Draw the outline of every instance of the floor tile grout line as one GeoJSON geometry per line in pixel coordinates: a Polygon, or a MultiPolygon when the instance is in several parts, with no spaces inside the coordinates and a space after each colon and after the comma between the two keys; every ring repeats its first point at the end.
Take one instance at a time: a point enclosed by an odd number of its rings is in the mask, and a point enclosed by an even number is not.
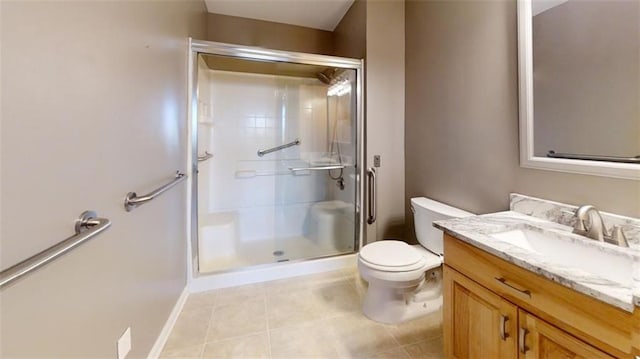
{"type": "Polygon", "coordinates": [[[200,350],[200,354],[199,352],[198,358],[202,358],[204,357],[204,353],[206,344],[202,344],[200,350]]]}
{"type": "Polygon", "coordinates": [[[202,359],[204,356],[205,348],[207,344],[207,340],[212,321],[213,321],[213,316],[216,309],[217,308],[213,307],[209,315],[209,320],[207,324],[207,328],[203,339],[204,341],[202,345],[202,349],[200,354],[200,358],[202,359]]]}
{"type": "Polygon", "coordinates": [[[441,339],[441,336],[437,336],[430,339],[423,340],[409,344],[406,344],[401,346],[407,354],[409,354],[410,359],[412,357],[406,348],[410,346],[416,345],[422,343],[431,343],[441,339]]]}
{"type": "MultiPolygon", "coordinates": [[[[182,317],[184,313],[189,314],[196,311],[196,310],[201,308],[202,306],[196,308],[192,308],[188,310],[185,310],[183,305],[183,307],[178,314],[176,322],[162,348],[161,355],[167,348],[167,344],[169,340],[173,335],[178,322],[182,317]]],[[[204,345],[206,342],[206,333],[208,330],[210,323],[210,313],[207,323],[207,328],[205,331],[205,338],[203,338],[203,341],[195,344],[185,345],[178,345],[170,350],[175,350],[182,349],[198,345],[204,345]]],[[[210,312],[214,308],[209,308],[210,312]]],[[[206,310],[207,306],[204,306],[206,310]]]]}
{"type": "Polygon", "coordinates": [[[400,348],[402,351],[402,352],[406,354],[407,358],[412,359],[412,356],[411,355],[405,347],[406,346],[400,346],[400,348]]]}
{"type": "Polygon", "coordinates": [[[267,299],[266,293],[265,292],[264,300],[265,316],[266,328],[267,336],[268,350],[269,358],[273,357],[272,351],[271,338],[271,332],[269,322],[269,315],[267,299]]]}
{"type": "Polygon", "coordinates": [[[264,330],[262,331],[256,331],[235,336],[216,339],[215,340],[205,341],[204,345],[209,344],[210,344],[222,342],[232,340],[242,339],[248,337],[268,332],[266,331],[268,330],[264,330]]]}
{"type": "Polygon", "coordinates": [[[391,332],[390,327],[392,325],[388,324],[382,324],[382,325],[387,333],[389,335],[393,338],[394,342],[399,346],[403,346],[402,345],[398,340],[395,335],[391,332]]]}
{"type": "MultiPolygon", "coordinates": [[[[209,329],[210,331],[212,320],[210,320],[209,323],[207,330],[207,335],[205,336],[205,340],[204,344],[207,345],[206,344],[224,341],[233,339],[237,339],[247,337],[249,336],[259,334],[268,331],[268,327],[264,330],[258,331],[254,331],[238,335],[234,335],[229,337],[218,338],[213,340],[207,340],[209,329]]],[[[266,310],[265,311],[265,321],[268,321],[267,317],[266,310]]],[[[254,298],[249,300],[250,301],[258,301],[258,300],[254,298]]],[[[266,301],[266,298],[267,297],[263,298],[263,304],[265,300],[266,301]]],[[[231,305],[237,305],[235,304],[228,304],[231,305]]],[[[266,307],[266,303],[264,304],[266,307]]],[[[217,308],[213,308],[214,310],[217,308]]]]}
{"type": "Polygon", "coordinates": [[[280,327],[273,328],[269,328],[270,331],[274,330],[278,330],[290,328],[295,326],[311,324],[312,323],[316,323],[322,321],[338,318],[342,316],[347,316],[352,315],[359,312],[355,311],[351,311],[353,312],[347,312],[325,317],[322,317],[306,321],[303,321],[292,324],[288,324],[280,327]]]}

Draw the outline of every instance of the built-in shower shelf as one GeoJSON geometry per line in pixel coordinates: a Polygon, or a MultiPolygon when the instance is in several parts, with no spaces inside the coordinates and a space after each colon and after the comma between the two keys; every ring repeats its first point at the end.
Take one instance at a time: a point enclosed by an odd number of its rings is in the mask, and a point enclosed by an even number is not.
{"type": "Polygon", "coordinates": [[[214,124],[214,122],[210,120],[202,121],[204,120],[199,120],[198,123],[200,125],[209,126],[213,126],[214,124]]]}

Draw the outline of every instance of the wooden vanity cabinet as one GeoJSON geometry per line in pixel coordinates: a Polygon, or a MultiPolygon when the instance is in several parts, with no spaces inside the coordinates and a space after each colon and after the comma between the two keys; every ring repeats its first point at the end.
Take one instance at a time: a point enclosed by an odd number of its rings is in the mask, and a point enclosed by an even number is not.
{"type": "Polygon", "coordinates": [[[604,352],[595,348],[588,344],[559,329],[523,310],[519,310],[518,314],[519,318],[519,339],[521,343],[519,358],[533,359],[536,358],[583,358],[587,359],[614,358],[604,352]]]}
{"type": "Polygon", "coordinates": [[[517,358],[517,344],[516,337],[518,309],[516,305],[509,302],[448,267],[444,267],[444,287],[445,297],[444,316],[445,320],[444,333],[445,356],[449,358],[517,358]]]}
{"type": "Polygon", "coordinates": [[[446,358],[516,358],[520,359],[545,358],[633,358],[640,355],[640,310],[630,313],[570,289],[463,242],[449,235],[445,235],[444,298],[444,349],[446,358]]]}

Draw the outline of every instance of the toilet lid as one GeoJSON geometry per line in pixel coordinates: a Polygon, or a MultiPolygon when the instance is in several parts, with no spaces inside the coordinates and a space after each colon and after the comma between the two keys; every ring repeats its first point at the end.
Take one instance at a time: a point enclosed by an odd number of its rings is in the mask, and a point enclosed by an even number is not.
{"type": "Polygon", "coordinates": [[[422,259],[422,255],[416,250],[405,242],[394,240],[384,240],[365,245],[360,252],[360,257],[367,262],[377,265],[387,267],[406,267],[417,263],[422,259]]]}

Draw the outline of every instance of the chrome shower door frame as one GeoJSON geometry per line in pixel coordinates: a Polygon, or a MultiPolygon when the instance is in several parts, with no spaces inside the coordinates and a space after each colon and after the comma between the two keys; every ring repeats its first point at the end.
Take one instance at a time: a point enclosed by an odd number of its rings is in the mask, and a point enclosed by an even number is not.
{"type": "MultiPolygon", "coordinates": [[[[189,38],[189,63],[188,110],[190,147],[187,159],[191,173],[190,179],[191,183],[188,198],[190,202],[187,221],[189,225],[188,256],[188,267],[192,278],[199,277],[198,262],[198,155],[197,151],[198,135],[198,107],[197,99],[198,77],[198,54],[208,54],[233,57],[248,60],[282,62],[324,66],[338,68],[352,69],[356,71],[356,147],[357,153],[355,166],[356,172],[356,218],[354,252],[358,251],[364,243],[364,184],[363,179],[365,175],[364,114],[364,60],[324,55],[266,49],[262,48],[199,40],[189,38]]],[[[317,259],[317,258],[288,261],[287,263],[317,259]]],[[[344,254],[337,254],[325,257],[339,256],[344,254]]]]}

